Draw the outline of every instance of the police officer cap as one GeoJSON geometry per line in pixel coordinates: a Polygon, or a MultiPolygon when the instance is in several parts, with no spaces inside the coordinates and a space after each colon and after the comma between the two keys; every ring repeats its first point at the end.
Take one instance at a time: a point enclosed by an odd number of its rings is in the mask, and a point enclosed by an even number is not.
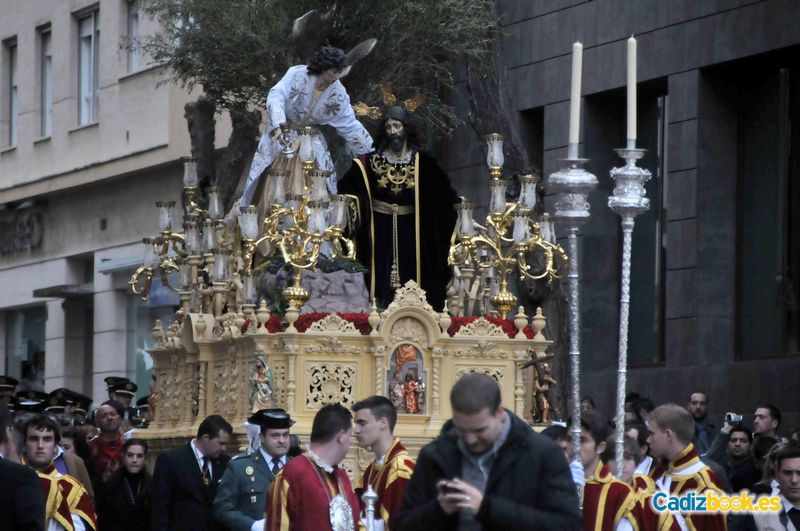
{"type": "Polygon", "coordinates": [[[273,409],[263,409],[258,411],[247,420],[251,424],[257,425],[267,429],[288,429],[296,422],[291,419],[288,413],[282,409],[277,408],[273,409]]]}
{"type": "Polygon", "coordinates": [[[19,384],[18,380],[12,377],[4,375],[0,375],[0,389],[13,389],[19,384]]]}
{"type": "Polygon", "coordinates": [[[130,381],[126,381],[126,382],[113,385],[109,387],[109,391],[111,391],[119,395],[124,395],[129,396],[132,398],[138,389],[137,385],[130,381]]]}

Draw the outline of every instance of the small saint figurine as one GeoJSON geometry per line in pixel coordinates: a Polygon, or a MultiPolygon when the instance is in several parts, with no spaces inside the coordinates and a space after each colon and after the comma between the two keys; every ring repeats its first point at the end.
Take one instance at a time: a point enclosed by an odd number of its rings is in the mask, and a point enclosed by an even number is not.
{"type": "MultiPolygon", "coordinates": [[[[552,406],[550,401],[549,392],[551,385],[557,385],[557,381],[553,377],[550,371],[549,364],[543,361],[537,365],[537,374],[534,382],[536,407],[537,411],[536,420],[542,423],[549,423],[551,419],[552,406]]],[[[554,415],[559,416],[556,410],[554,415]]]]}
{"type": "Polygon", "coordinates": [[[404,409],[403,401],[404,403],[403,383],[400,378],[400,375],[396,373],[393,377],[390,382],[389,389],[390,390],[389,397],[396,410],[400,410],[404,409]]]}
{"type": "Polygon", "coordinates": [[[407,373],[405,377],[405,382],[403,386],[404,406],[407,413],[417,414],[421,412],[419,405],[418,394],[419,386],[419,382],[416,381],[411,373],[407,373]]]}
{"type": "Polygon", "coordinates": [[[255,413],[260,410],[274,408],[274,400],[273,391],[274,385],[272,372],[267,362],[265,354],[258,354],[256,361],[256,370],[252,375],[250,379],[252,386],[251,400],[252,407],[251,412],[255,413]]]}

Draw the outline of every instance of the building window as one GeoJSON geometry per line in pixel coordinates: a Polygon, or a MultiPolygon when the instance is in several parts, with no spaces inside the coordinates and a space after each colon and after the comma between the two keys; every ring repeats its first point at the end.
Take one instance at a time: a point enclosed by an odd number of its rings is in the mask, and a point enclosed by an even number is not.
{"type": "Polygon", "coordinates": [[[128,53],[128,73],[135,72],[141,68],[142,57],[141,50],[137,48],[140,36],[140,4],[139,0],[129,0],[128,5],[127,23],[128,41],[129,46],[128,53]]]}
{"type": "Polygon", "coordinates": [[[79,18],[79,125],[84,125],[96,122],[98,118],[98,100],[99,78],[98,74],[99,60],[99,45],[98,11],[94,10],[89,15],[79,18]]]}
{"type": "Polygon", "coordinates": [[[5,312],[5,332],[6,360],[5,367],[0,367],[5,374],[21,381],[16,391],[27,390],[44,391],[45,347],[45,331],[46,313],[45,306],[41,305],[21,310],[5,312]]]}
{"type": "Polygon", "coordinates": [[[747,80],[740,89],[738,136],[738,261],[738,355],[740,359],[758,359],[797,355],[800,350],[800,185],[800,64],[793,64],[788,67],[759,72],[747,80]]]}
{"type": "Polygon", "coordinates": [[[17,143],[17,131],[18,101],[17,48],[16,42],[7,43],[8,71],[8,92],[9,96],[8,103],[8,146],[15,146],[17,143]]]}
{"type": "Polygon", "coordinates": [[[41,113],[41,130],[40,132],[42,137],[50,137],[52,130],[52,45],[52,34],[48,27],[40,32],[40,48],[41,52],[40,59],[41,91],[40,95],[41,113]]]}

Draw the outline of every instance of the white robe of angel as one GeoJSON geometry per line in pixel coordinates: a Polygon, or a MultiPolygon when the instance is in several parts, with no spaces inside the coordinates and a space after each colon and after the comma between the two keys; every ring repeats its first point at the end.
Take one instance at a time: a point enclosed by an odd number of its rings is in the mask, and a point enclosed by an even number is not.
{"type": "MultiPolygon", "coordinates": [[[[281,80],[270,89],[266,101],[267,124],[253,159],[242,197],[239,204],[243,206],[251,204],[261,175],[279,155],[284,146],[272,139],[269,134],[283,123],[315,127],[326,125],[333,127],[343,138],[354,155],[366,154],[372,150],[373,140],[365,128],[356,118],[350,103],[349,97],[342,83],[338,80],[331,84],[312,102],[318,77],[308,73],[306,65],[299,65],[289,68],[281,80]]],[[[331,172],[326,184],[330,193],[335,195],[337,178],[333,161],[322,133],[316,128],[312,138],[312,147],[317,169],[331,172]]],[[[293,145],[299,133],[294,129],[290,129],[285,135],[286,143],[293,145]]]]}

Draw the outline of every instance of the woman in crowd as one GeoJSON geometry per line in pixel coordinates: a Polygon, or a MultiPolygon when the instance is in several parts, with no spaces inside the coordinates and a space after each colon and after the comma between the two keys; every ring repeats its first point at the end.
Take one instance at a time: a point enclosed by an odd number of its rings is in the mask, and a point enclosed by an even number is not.
{"type": "Polygon", "coordinates": [[[151,516],[150,512],[151,502],[151,478],[146,469],[145,464],[148,448],[147,442],[141,439],[132,438],[125,442],[123,457],[123,467],[114,474],[102,487],[96,495],[96,500],[99,531],[148,531],[151,527],[151,516]]]}

